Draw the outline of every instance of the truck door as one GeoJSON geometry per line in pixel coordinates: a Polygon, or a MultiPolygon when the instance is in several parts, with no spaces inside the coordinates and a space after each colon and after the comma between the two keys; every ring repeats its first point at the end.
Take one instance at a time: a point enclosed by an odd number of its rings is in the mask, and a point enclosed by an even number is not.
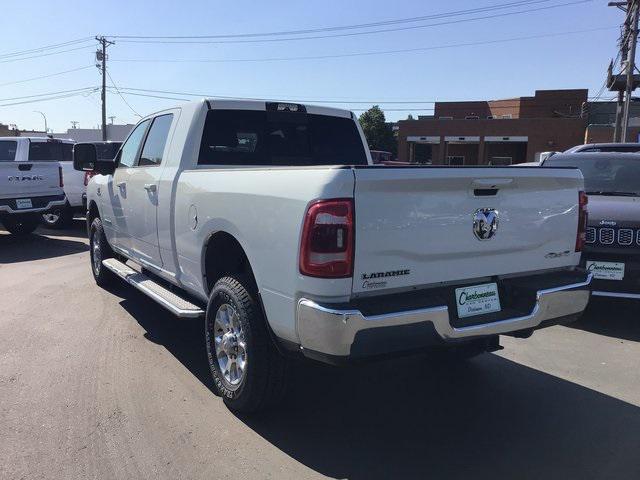
{"type": "Polygon", "coordinates": [[[111,244],[129,253],[132,248],[130,233],[131,225],[134,221],[133,214],[134,209],[130,200],[130,194],[131,188],[128,184],[137,163],[142,144],[151,120],[145,120],[135,127],[122,146],[118,156],[118,165],[113,175],[109,177],[107,192],[101,192],[102,201],[103,223],[107,237],[111,244]]]}
{"type": "Polygon", "coordinates": [[[160,176],[162,169],[162,162],[167,144],[167,140],[173,119],[173,114],[169,113],[153,118],[148,128],[136,162],[131,168],[126,169],[120,181],[126,182],[126,221],[132,255],[138,260],[158,267],[162,266],[158,242],[157,225],[157,212],[160,176]]]}

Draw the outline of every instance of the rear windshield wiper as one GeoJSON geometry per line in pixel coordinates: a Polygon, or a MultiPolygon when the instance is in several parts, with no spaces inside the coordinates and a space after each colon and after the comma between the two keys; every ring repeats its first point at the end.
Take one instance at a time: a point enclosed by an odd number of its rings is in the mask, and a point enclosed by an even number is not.
{"type": "Polygon", "coordinates": [[[608,191],[586,191],[587,195],[594,195],[615,196],[640,196],[640,193],[636,192],[628,192],[608,191]]]}

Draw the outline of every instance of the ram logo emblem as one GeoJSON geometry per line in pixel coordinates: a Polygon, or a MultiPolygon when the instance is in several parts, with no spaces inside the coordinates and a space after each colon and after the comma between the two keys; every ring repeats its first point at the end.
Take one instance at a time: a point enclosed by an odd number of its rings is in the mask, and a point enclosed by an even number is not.
{"type": "Polygon", "coordinates": [[[498,227],[498,211],[490,208],[481,208],[476,210],[473,216],[473,230],[474,234],[478,240],[490,240],[495,234],[498,227]]]}

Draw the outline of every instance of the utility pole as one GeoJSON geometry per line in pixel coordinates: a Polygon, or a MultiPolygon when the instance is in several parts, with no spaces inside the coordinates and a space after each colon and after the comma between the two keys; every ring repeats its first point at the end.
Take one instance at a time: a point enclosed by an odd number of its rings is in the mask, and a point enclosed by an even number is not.
{"type": "Polygon", "coordinates": [[[638,32],[638,22],[640,10],[640,0],[610,1],[607,6],[615,7],[625,12],[626,16],[621,31],[621,36],[619,44],[622,70],[620,74],[613,74],[613,61],[609,66],[607,82],[608,89],[618,93],[614,134],[613,142],[627,142],[627,137],[632,93],[638,82],[638,77],[635,73],[635,57],[638,32]]]}
{"type": "Polygon", "coordinates": [[[626,69],[626,82],[625,99],[621,130],[622,130],[621,141],[626,143],[627,139],[629,117],[631,101],[631,96],[634,89],[634,82],[635,60],[636,46],[638,34],[638,26],[639,10],[640,6],[637,0],[630,0],[627,14],[627,22],[631,16],[631,24],[629,30],[629,51],[626,69]]]}
{"type": "Polygon", "coordinates": [[[104,36],[97,36],[96,40],[100,43],[101,49],[96,52],[96,59],[99,63],[95,65],[101,70],[102,78],[101,98],[102,108],[102,140],[107,141],[106,107],[106,68],[107,58],[106,47],[115,43],[107,40],[104,36]]]}

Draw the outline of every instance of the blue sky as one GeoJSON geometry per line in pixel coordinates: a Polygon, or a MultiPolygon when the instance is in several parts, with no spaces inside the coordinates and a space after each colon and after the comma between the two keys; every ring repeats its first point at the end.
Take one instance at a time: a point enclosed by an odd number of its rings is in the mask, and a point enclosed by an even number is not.
{"type": "MultiPolygon", "coordinates": [[[[463,100],[498,98],[532,95],[536,89],[588,88],[594,96],[603,83],[606,66],[616,52],[617,28],[624,14],[598,0],[528,13],[429,27],[354,36],[259,43],[195,44],[151,44],[127,43],[119,39],[109,49],[109,72],[118,87],[249,97],[344,101],[343,108],[362,109],[371,105],[348,102],[463,100]],[[392,54],[305,60],[254,62],[232,62],[228,60],[330,55],[440,46],[552,34],[589,29],[603,29],[584,33],[508,42],[392,54]],[[140,60],[222,60],[228,62],[130,62],[140,60]]],[[[7,57],[10,53],[97,35],[215,35],[296,30],[358,24],[430,15],[506,3],[510,0],[464,0],[436,1],[415,0],[235,1],[110,1],[106,2],[88,1],[32,1],[24,8],[20,2],[4,2],[0,22],[0,105],[34,99],[21,97],[98,86],[101,78],[94,64],[95,41],[66,46],[77,50],[7,63],[27,55],[7,57]],[[74,72],[21,83],[13,82],[84,67],[74,72]]],[[[50,128],[60,132],[70,127],[72,119],[87,129],[100,123],[99,94],[88,91],[83,95],[34,103],[0,107],[0,122],[24,128],[43,128],[43,119],[34,109],[45,112],[50,128]]],[[[174,100],[126,95],[127,102],[141,115],[178,103],[174,100]]],[[[108,115],[115,115],[115,123],[135,123],[138,118],[116,93],[108,93],[108,115]]],[[[427,114],[431,104],[384,104],[388,120],[406,118],[407,114],[427,114]]],[[[505,13],[568,3],[573,0],[552,0],[499,11],[505,13]]],[[[435,22],[431,20],[397,26],[416,26],[435,22]]],[[[482,14],[454,17],[460,19],[489,15],[482,14]]],[[[159,94],[183,99],[187,96],[159,94]]]]}

